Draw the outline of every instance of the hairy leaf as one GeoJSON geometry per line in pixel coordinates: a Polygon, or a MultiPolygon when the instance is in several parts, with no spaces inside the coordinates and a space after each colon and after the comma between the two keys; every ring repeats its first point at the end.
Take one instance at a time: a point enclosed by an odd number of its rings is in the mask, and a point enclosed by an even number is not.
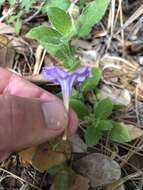
{"type": "Polygon", "coordinates": [[[112,120],[100,120],[97,126],[96,127],[98,130],[105,131],[111,130],[113,127],[113,125],[112,120]]]}
{"type": "Polygon", "coordinates": [[[102,132],[94,127],[95,126],[90,126],[92,127],[88,127],[85,133],[85,137],[86,143],[88,146],[93,146],[99,143],[99,141],[102,136],[102,132]]]}
{"type": "Polygon", "coordinates": [[[101,76],[101,70],[97,68],[93,68],[92,71],[92,77],[91,78],[87,78],[84,83],[83,83],[81,87],[81,91],[88,91],[96,88],[96,87],[100,80],[101,76]]]}
{"type": "Polygon", "coordinates": [[[113,126],[114,125],[110,135],[110,140],[120,143],[129,142],[131,139],[127,128],[121,123],[113,122],[113,126]]]}
{"type": "Polygon", "coordinates": [[[73,97],[70,101],[70,105],[75,111],[80,119],[82,119],[89,114],[89,111],[86,105],[81,101],[77,99],[73,99],[73,97]]]}
{"type": "Polygon", "coordinates": [[[65,10],[67,10],[70,5],[70,0],[52,0],[48,1],[44,7],[42,9],[43,13],[46,13],[49,6],[55,7],[65,10]]]}
{"type": "Polygon", "coordinates": [[[108,98],[104,99],[98,102],[94,107],[94,113],[96,118],[99,119],[103,120],[108,118],[111,114],[112,113],[113,105],[112,101],[108,98]]]}
{"type": "Polygon", "coordinates": [[[83,37],[87,35],[91,31],[92,27],[100,21],[104,15],[109,3],[109,0],[94,0],[94,1],[88,4],[85,8],[82,13],[77,20],[76,26],[77,24],[77,29],[78,33],[76,34],[80,37],[83,37]]]}
{"type": "Polygon", "coordinates": [[[50,21],[54,27],[55,27],[57,31],[65,35],[69,33],[71,29],[72,25],[71,20],[69,16],[70,15],[67,15],[65,11],[56,7],[48,7],[47,9],[47,13],[50,20],[50,21]]]}
{"type": "Polygon", "coordinates": [[[61,37],[62,37],[60,33],[59,33],[55,30],[47,26],[39,26],[37,27],[36,27],[32,29],[28,32],[26,36],[32,39],[34,39],[38,41],[39,42],[43,43],[54,44],[58,45],[60,42],[61,37]]]}

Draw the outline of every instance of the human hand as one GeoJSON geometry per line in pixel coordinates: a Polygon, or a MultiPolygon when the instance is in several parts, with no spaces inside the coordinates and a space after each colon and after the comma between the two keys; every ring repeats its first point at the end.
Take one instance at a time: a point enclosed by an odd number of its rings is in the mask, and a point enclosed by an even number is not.
{"type": "Polygon", "coordinates": [[[71,110],[69,114],[69,119],[62,102],[62,101],[55,96],[48,92],[25,80],[17,75],[10,72],[4,69],[0,68],[0,108],[1,106],[0,115],[0,161],[6,159],[12,152],[21,150],[25,148],[37,145],[45,142],[60,135],[64,131],[64,127],[68,126],[68,119],[69,123],[68,134],[70,135],[74,133],[77,127],[78,121],[76,114],[71,110]]]}

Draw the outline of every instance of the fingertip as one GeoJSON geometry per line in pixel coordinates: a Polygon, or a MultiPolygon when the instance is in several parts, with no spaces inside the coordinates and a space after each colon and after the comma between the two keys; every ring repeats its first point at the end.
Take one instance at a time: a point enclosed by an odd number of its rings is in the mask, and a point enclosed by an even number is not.
{"type": "Polygon", "coordinates": [[[1,162],[7,159],[11,154],[10,152],[0,152],[0,162],[1,162]]]}

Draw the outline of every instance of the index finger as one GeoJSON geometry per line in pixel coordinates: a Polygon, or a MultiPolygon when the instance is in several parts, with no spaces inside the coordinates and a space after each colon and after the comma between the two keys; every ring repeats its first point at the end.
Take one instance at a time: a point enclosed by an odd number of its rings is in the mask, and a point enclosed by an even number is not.
{"type": "Polygon", "coordinates": [[[0,69],[0,94],[6,94],[20,96],[20,97],[37,98],[43,99],[48,101],[49,99],[50,101],[56,98],[55,96],[43,89],[37,86],[17,75],[16,74],[9,71],[5,69],[1,68],[0,69]]]}

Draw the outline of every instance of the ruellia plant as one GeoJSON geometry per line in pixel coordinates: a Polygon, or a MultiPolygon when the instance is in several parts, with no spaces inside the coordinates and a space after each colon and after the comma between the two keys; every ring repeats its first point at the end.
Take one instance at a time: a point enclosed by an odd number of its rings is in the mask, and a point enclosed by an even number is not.
{"type": "Polygon", "coordinates": [[[93,26],[99,22],[104,15],[107,9],[109,2],[109,0],[94,0],[86,5],[85,7],[84,5],[81,11],[80,8],[73,3],[71,3],[69,7],[66,11],[61,8],[54,6],[46,6],[44,10],[47,13],[50,24],[50,27],[48,24],[46,25],[39,26],[35,28],[33,28],[28,32],[27,37],[37,40],[47,51],[48,53],[58,60],[60,64],[64,65],[64,68],[70,69],[74,69],[78,64],[79,66],[80,62],[79,58],[76,53],[74,47],[72,47],[71,43],[74,38],[82,38],[88,35],[92,29],[93,26]],[[75,10],[76,8],[76,10],[79,8],[79,12],[75,10]],[[77,13],[75,16],[75,12],[77,13]]]}
{"type": "MultiPolygon", "coordinates": [[[[28,32],[27,37],[31,38],[38,41],[47,51],[50,55],[57,59],[59,65],[57,66],[47,67],[43,69],[43,76],[45,80],[53,82],[55,84],[60,84],[63,98],[63,102],[67,111],[69,111],[69,105],[77,112],[78,116],[82,122],[83,126],[84,134],[85,141],[88,146],[93,146],[97,144],[102,137],[107,136],[110,141],[123,142],[130,141],[129,133],[122,123],[117,122],[113,120],[111,116],[114,109],[114,106],[112,102],[109,98],[97,98],[92,104],[87,101],[85,95],[90,92],[96,96],[96,90],[102,74],[99,68],[84,67],[76,69],[80,64],[80,60],[74,48],[71,44],[72,40],[76,38],[82,38],[88,35],[91,31],[94,26],[101,20],[105,13],[109,4],[109,0],[95,0],[89,3],[83,2],[78,6],[73,3],[67,4],[63,7],[59,3],[58,6],[49,5],[45,5],[44,12],[47,13],[50,25],[44,25],[33,28],[28,32]],[[73,89],[75,86],[77,90],[73,89]]],[[[66,131],[64,137],[66,140],[66,131]]]]}

